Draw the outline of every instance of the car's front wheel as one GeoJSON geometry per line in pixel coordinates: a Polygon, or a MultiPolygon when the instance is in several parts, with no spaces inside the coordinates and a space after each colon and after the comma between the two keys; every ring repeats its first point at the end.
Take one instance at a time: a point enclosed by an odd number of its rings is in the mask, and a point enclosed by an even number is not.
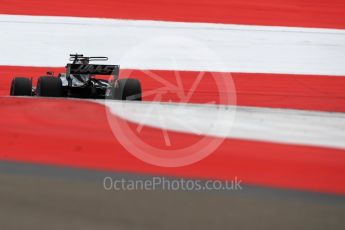
{"type": "Polygon", "coordinates": [[[11,85],[10,94],[12,96],[31,96],[32,94],[32,83],[31,79],[23,77],[15,77],[12,81],[11,85]]]}
{"type": "Polygon", "coordinates": [[[63,95],[63,91],[62,82],[60,78],[56,77],[45,76],[39,78],[37,84],[36,92],[37,96],[48,97],[62,97],[63,95]]]}

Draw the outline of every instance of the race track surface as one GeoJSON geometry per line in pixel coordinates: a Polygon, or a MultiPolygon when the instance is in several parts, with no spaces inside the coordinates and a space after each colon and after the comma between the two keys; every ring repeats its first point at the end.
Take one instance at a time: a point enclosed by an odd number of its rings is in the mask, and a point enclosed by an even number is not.
{"type": "MultiPolygon", "coordinates": [[[[121,119],[117,113],[107,113],[109,105],[105,106],[96,102],[80,100],[19,98],[1,97],[2,116],[7,118],[1,120],[2,160],[19,161],[105,170],[190,177],[228,179],[238,175],[245,183],[267,185],[279,187],[344,194],[345,192],[343,171],[345,162],[343,147],[333,148],[307,144],[292,144],[296,134],[303,135],[307,138],[318,138],[313,131],[313,123],[310,123],[311,132],[307,133],[308,125],[299,129],[289,128],[289,132],[296,132],[291,134],[289,143],[275,143],[263,136],[263,132],[274,137],[274,129],[264,131],[265,128],[274,127],[278,130],[284,129],[279,119],[276,123],[269,125],[262,119],[272,119],[272,115],[257,115],[256,120],[244,119],[234,131],[240,133],[244,131],[246,126],[240,127],[250,121],[255,127],[248,131],[262,137],[266,141],[247,139],[232,138],[220,139],[221,144],[213,154],[198,163],[183,167],[171,168],[152,166],[141,161],[129,153],[119,138],[128,136],[131,130],[136,130],[138,124],[121,119]],[[116,137],[110,127],[111,121],[120,123],[125,122],[123,128],[115,131],[122,136],[116,137]],[[262,125],[262,130],[257,132],[256,125],[262,125]]],[[[162,129],[144,125],[141,134],[136,133],[142,141],[159,149],[169,149],[165,144],[162,129]]],[[[167,129],[173,148],[182,148],[199,141],[205,136],[178,132],[167,129]]],[[[300,122],[307,118],[309,113],[301,113],[300,122]]],[[[328,120],[331,129],[336,130],[337,125],[328,120]]],[[[317,119],[328,119],[322,112],[317,119]]],[[[283,112],[272,110],[273,114],[279,115],[283,112]]],[[[211,141],[219,138],[210,136],[211,141]]],[[[158,107],[162,112],[165,107],[158,107]]],[[[311,113],[309,117],[319,113],[311,113]]],[[[252,114],[247,108],[247,114],[252,114]]],[[[133,140],[133,144],[139,143],[133,140]]]]}
{"type": "Polygon", "coordinates": [[[186,1],[182,0],[168,0],[163,2],[156,0],[131,0],[124,2],[120,0],[100,0],[96,2],[91,0],[86,0],[82,1],[78,0],[65,1],[53,0],[48,1],[42,0],[19,0],[15,1],[7,0],[0,0],[2,6],[0,10],[0,14],[33,15],[72,16],[85,17],[108,18],[112,18],[145,20],[149,19],[154,20],[175,21],[190,22],[208,22],[232,24],[243,24],[277,26],[315,27],[320,28],[345,28],[344,9],[344,2],[341,0],[334,0],[330,1],[322,0],[317,0],[313,1],[307,0],[287,0],[283,1],[265,0],[248,0],[244,2],[240,0],[224,0],[206,1],[190,0],[186,1]]]}
{"type": "Polygon", "coordinates": [[[80,1],[52,0],[0,0],[0,223],[1,229],[226,229],[271,229],[345,229],[344,215],[345,175],[345,4],[343,0],[287,0],[283,1],[263,0],[217,0],[213,1],[177,0],[80,1]],[[125,102],[55,98],[9,97],[10,84],[14,76],[31,77],[35,87],[39,76],[45,75],[47,71],[63,72],[69,53],[109,56],[110,63],[121,65],[121,78],[138,78],[142,83],[144,102],[125,102]],[[163,175],[170,179],[184,178],[196,181],[218,180],[225,182],[239,177],[245,188],[240,191],[106,191],[101,184],[105,176],[141,180],[163,175]],[[191,157],[186,152],[203,154],[214,147],[212,154],[190,164],[191,157]]]}
{"type": "Polygon", "coordinates": [[[102,186],[102,181],[105,176],[109,176],[113,178],[140,179],[150,179],[141,175],[112,173],[33,165],[28,165],[8,163],[0,163],[1,169],[0,181],[1,185],[0,190],[0,220],[3,229],[76,229],[182,229],[225,229],[229,228],[244,229],[265,229],[270,228],[289,229],[293,228],[310,229],[343,229],[345,225],[343,217],[345,211],[344,198],[317,194],[268,189],[257,187],[244,187],[243,191],[218,192],[176,191],[105,191],[102,186]]]}

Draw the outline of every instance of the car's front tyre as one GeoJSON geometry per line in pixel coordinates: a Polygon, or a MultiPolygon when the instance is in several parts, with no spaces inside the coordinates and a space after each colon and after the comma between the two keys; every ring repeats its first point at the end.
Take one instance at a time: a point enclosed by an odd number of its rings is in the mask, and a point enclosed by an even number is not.
{"type": "Polygon", "coordinates": [[[62,97],[63,95],[63,88],[61,79],[57,77],[44,76],[39,78],[37,84],[36,92],[37,96],[48,97],[62,97]]]}

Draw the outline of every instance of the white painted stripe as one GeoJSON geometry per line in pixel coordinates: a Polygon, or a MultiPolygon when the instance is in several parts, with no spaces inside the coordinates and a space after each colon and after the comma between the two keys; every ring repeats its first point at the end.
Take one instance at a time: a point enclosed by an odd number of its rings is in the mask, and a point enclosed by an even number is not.
{"type": "Polygon", "coordinates": [[[41,66],[62,66],[66,64],[67,55],[74,52],[84,53],[88,55],[104,55],[109,56],[112,63],[121,65],[126,68],[149,69],[166,69],[246,72],[304,74],[337,75],[345,75],[345,30],[296,28],[261,26],[248,26],[216,24],[123,20],[62,17],[0,15],[0,26],[1,30],[0,41],[0,65],[41,66]],[[214,55],[209,55],[205,50],[211,51],[214,55]]]}
{"type": "Polygon", "coordinates": [[[292,110],[286,109],[275,109],[248,107],[218,106],[216,105],[202,105],[147,102],[127,102],[107,101],[107,102],[96,100],[97,103],[105,104],[110,109],[111,113],[122,118],[136,123],[144,128],[146,126],[181,132],[229,138],[237,138],[247,140],[257,140],[271,142],[335,148],[345,149],[345,114],[341,113],[336,113],[292,110]]]}

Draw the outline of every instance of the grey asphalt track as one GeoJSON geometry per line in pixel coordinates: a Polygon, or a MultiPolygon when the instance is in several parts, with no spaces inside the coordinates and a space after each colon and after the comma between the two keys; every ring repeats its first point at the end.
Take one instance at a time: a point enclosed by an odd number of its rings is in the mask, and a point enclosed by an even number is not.
{"type": "Polygon", "coordinates": [[[104,177],[135,179],[150,179],[150,176],[92,171],[88,170],[5,162],[0,162],[0,229],[84,229],[227,229],[345,229],[345,197],[316,193],[245,186],[239,191],[216,192],[180,191],[164,191],[160,190],[152,191],[106,191],[102,185],[104,177]]]}

